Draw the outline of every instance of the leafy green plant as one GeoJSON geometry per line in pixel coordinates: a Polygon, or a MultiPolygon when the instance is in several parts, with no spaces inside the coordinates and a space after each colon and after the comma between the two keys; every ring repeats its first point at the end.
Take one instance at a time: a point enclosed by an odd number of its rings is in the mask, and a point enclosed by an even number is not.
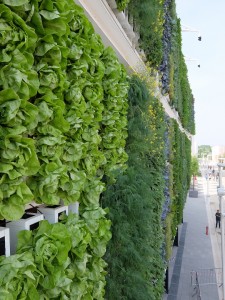
{"type": "Polygon", "coordinates": [[[178,225],[182,222],[183,214],[183,209],[186,201],[187,195],[189,189],[191,174],[191,143],[185,134],[181,132],[175,120],[170,119],[168,124],[169,136],[169,145],[170,149],[168,158],[167,163],[169,167],[169,189],[170,201],[169,210],[163,223],[165,238],[165,257],[168,262],[171,257],[174,240],[177,230],[178,225]]]}
{"type": "Polygon", "coordinates": [[[104,52],[102,57],[105,67],[105,74],[103,78],[103,85],[105,96],[104,101],[103,99],[104,109],[101,124],[101,130],[100,132],[102,140],[101,147],[104,151],[105,157],[107,162],[104,166],[104,171],[107,176],[112,178],[117,176],[117,174],[123,170],[128,157],[125,151],[125,146],[127,135],[127,113],[128,107],[127,96],[129,87],[128,78],[125,69],[118,61],[115,55],[109,47],[104,52]]]}
{"type": "Polygon", "coordinates": [[[3,46],[0,77],[0,85],[3,89],[0,93],[0,104],[2,108],[2,126],[0,132],[2,139],[2,152],[9,154],[8,147],[17,147],[16,161],[12,168],[12,157],[3,157],[2,166],[3,181],[2,191],[8,190],[8,185],[17,186],[10,193],[4,192],[1,198],[2,218],[17,219],[22,215],[24,205],[33,199],[37,202],[52,205],[58,204],[61,198],[67,204],[80,200],[81,205],[97,207],[100,194],[105,187],[101,180],[104,175],[113,179],[128,159],[124,149],[127,135],[127,99],[128,82],[124,67],[120,64],[112,49],[105,49],[99,36],[95,33],[92,25],[85,16],[83,10],[72,1],[65,1],[60,4],[53,1],[33,1],[25,0],[18,3],[11,1],[4,1],[5,5],[1,4],[1,12],[4,25],[1,42],[3,46]],[[28,162],[24,161],[18,152],[22,149],[25,153],[25,148],[8,142],[8,135],[18,136],[30,149],[25,158],[28,162]],[[17,187],[21,185],[26,186],[26,196],[21,197],[17,187]],[[17,203],[9,197],[14,193],[20,198],[17,203]],[[7,213],[9,206],[14,208],[11,215],[7,213]],[[90,197],[90,188],[95,192],[95,196],[90,197]],[[5,39],[7,32],[11,32],[5,44],[5,39]]]}
{"type": "Polygon", "coordinates": [[[71,236],[72,242],[72,247],[69,255],[72,263],[69,266],[70,273],[74,275],[71,287],[72,294],[79,299],[85,297],[88,299],[104,299],[105,290],[104,289],[105,286],[106,264],[102,258],[105,253],[107,244],[111,236],[110,228],[111,222],[105,218],[106,213],[103,209],[99,208],[92,210],[87,210],[82,213],[80,218],[74,215],[70,215],[63,220],[71,236]]]}
{"type": "Polygon", "coordinates": [[[28,203],[33,200],[33,195],[26,182],[26,176],[34,174],[39,170],[39,162],[36,154],[35,149],[34,143],[32,139],[26,138],[19,135],[8,134],[3,137],[0,143],[0,150],[1,156],[0,171],[2,175],[0,183],[1,187],[0,198],[0,219],[5,219],[14,220],[18,219],[23,215],[24,209],[24,205],[28,203]]]}
{"type": "Polygon", "coordinates": [[[132,17],[134,25],[134,29],[140,34],[139,44],[140,48],[144,51],[147,61],[149,62],[151,66],[157,69],[162,61],[163,53],[162,43],[163,27],[163,18],[164,14],[163,9],[163,1],[153,0],[155,1],[150,1],[146,0],[142,1],[130,0],[128,7],[128,12],[132,17]]]}
{"type": "MultiPolygon", "coordinates": [[[[23,213],[25,204],[33,200],[51,205],[58,204],[61,198],[67,204],[80,201],[80,218],[73,215],[63,219],[61,224],[50,225],[44,221],[36,231],[20,233],[18,253],[10,259],[0,258],[0,265],[5,274],[15,263],[7,283],[2,279],[2,295],[10,300],[20,296],[35,299],[104,299],[106,263],[102,258],[111,235],[110,221],[105,218],[106,211],[99,208],[99,200],[108,183],[116,183],[109,187],[101,201],[105,206],[109,206],[112,223],[112,241],[105,256],[109,264],[107,296],[112,299],[149,299],[159,299],[163,292],[163,280],[165,267],[163,225],[161,220],[165,183],[164,173],[165,169],[165,123],[164,112],[158,101],[150,96],[145,84],[136,78],[132,78],[129,96],[129,126],[127,122],[127,93],[129,85],[126,71],[110,48],[105,48],[82,9],[71,1],[1,0],[0,15],[2,26],[0,34],[0,105],[1,109],[0,144],[1,157],[0,166],[0,218],[19,219],[23,213]],[[126,138],[129,157],[127,171],[125,164],[128,158],[125,149],[126,138]],[[120,175],[117,184],[114,178],[120,175]]],[[[190,143],[175,124],[172,140],[173,148],[171,159],[170,179],[173,183],[171,213],[166,221],[168,247],[170,238],[180,221],[190,176],[190,143]]],[[[141,33],[141,46],[151,64],[157,68],[162,59],[163,1],[137,4],[130,0],[129,9],[133,11],[134,22],[141,33]]],[[[193,98],[188,86],[186,70],[181,55],[179,60],[171,54],[173,85],[173,102],[179,112],[182,122],[189,130],[193,129],[193,98]]]]}
{"type": "Polygon", "coordinates": [[[108,271],[106,291],[106,299],[159,299],[163,292],[164,262],[161,251],[163,239],[161,223],[162,204],[164,197],[163,193],[164,183],[162,172],[165,165],[164,156],[164,126],[163,122],[159,122],[164,115],[163,109],[157,100],[150,96],[146,84],[136,77],[131,78],[129,94],[128,129],[128,135],[126,149],[129,156],[127,170],[119,176],[116,183],[108,187],[106,191],[103,193],[102,202],[104,206],[109,207],[109,215],[112,222],[112,238],[107,249],[105,257],[108,264],[108,271]]]}
{"type": "Polygon", "coordinates": [[[128,3],[131,1],[129,0],[116,0],[117,5],[117,9],[120,11],[124,10],[128,5],[128,3]]]}
{"type": "Polygon", "coordinates": [[[40,300],[37,290],[38,281],[39,273],[38,271],[32,255],[30,252],[25,252],[20,254],[12,255],[8,257],[0,256],[0,299],[9,300],[19,299],[36,300],[40,300]]]}
{"type": "Polygon", "coordinates": [[[28,26],[19,16],[10,10],[7,6],[0,4],[0,15],[2,22],[2,28],[0,38],[0,42],[2,50],[0,56],[0,64],[1,68],[0,75],[0,85],[1,89],[0,96],[1,117],[0,136],[1,141],[0,146],[1,157],[0,168],[1,178],[0,185],[1,189],[0,198],[0,219],[6,218],[10,220],[18,219],[23,215],[24,209],[24,205],[32,200],[33,196],[26,182],[26,177],[35,174],[40,167],[36,152],[34,141],[28,137],[24,136],[24,133],[28,134],[35,128],[36,124],[37,111],[36,107],[27,101],[31,97],[36,93],[39,85],[37,73],[32,68],[33,61],[32,54],[34,50],[37,37],[33,29],[28,26]]]}
{"type": "Polygon", "coordinates": [[[189,188],[191,175],[191,141],[187,138],[185,134],[180,131],[177,122],[173,121],[174,134],[173,139],[173,152],[174,154],[172,163],[173,165],[173,202],[171,208],[171,212],[175,213],[174,214],[173,223],[173,228],[177,228],[177,225],[182,222],[184,205],[186,201],[187,193],[189,188]]]}
{"type": "MultiPolygon", "coordinates": [[[[65,215],[61,216],[61,223],[50,224],[46,221],[41,221],[39,228],[33,231],[24,230],[19,233],[17,251],[15,258],[23,253],[27,253],[27,257],[32,258],[34,273],[32,278],[35,284],[36,292],[40,297],[36,299],[53,299],[60,297],[67,299],[75,298],[80,299],[84,297],[92,299],[104,299],[105,273],[106,264],[102,258],[106,250],[106,245],[111,237],[110,228],[111,222],[105,218],[106,213],[103,209],[99,208],[94,210],[87,210],[82,213],[81,217],[75,214],[65,215]]],[[[10,289],[5,288],[5,293],[9,293],[10,289]]]]}
{"type": "Polygon", "coordinates": [[[199,167],[198,158],[196,156],[192,156],[191,161],[191,166],[190,170],[192,178],[192,185],[194,191],[195,185],[195,177],[198,176],[199,172],[199,167]]]}
{"type": "Polygon", "coordinates": [[[72,1],[1,0],[0,15],[2,26],[0,37],[1,50],[0,55],[0,102],[2,118],[0,133],[1,140],[0,145],[1,156],[0,167],[1,176],[0,211],[0,218],[19,219],[24,211],[24,205],[31,201],[51,205],[58,204],[61,199],[67,204],[79,201],[82,221],[73,216],[63,223],[54,226],[42,221],[38,230],[31,232],[22,232],[19,238],[18,253],[30,252],[38,271],[34,275],[37,288],[40,299],[103,299],[104,293],[106,264],[102,257],[106,250],[106,245],[111,236],[110,223],[105,216],[105,212],[99,208],[99,198],[108,180],[114,181],[116,176],[125,166],[127,155],[124,149],[127,135],[127,95],[129,84],[125,69],[119,62],[112,49],[105,47],[81,8],[72,1]],[[79,228],[81,240],[75,233],[79,228]],[[82,233],[88,239],[84,242],[82,233]],[[70,235],[72,227],[74,236],[70,235]]]}
{"type": "Polygon", "coordinates": [[[167,11],[168,16],[166,25],[170,33],[167,38],[168,40],[164,47],[165,58],[163,59],[168,62],[164,68],[164,73],[167,74],[169,83],[167,87],[163,87],[170,94],[170,103],[177,111],[181,120],[182,126],[191,133],[193,134],[195,133],[194,112],[194,99],[188,78],[188,73],[187,68],[184,57],[182,51],[182,43],[181,28],[180,19],[177,18],[176,9],[176,5],[174,0],[168,2],[169,3],[167,11]]]}
{"type": "Polygon", "coordinates": [[[204,158],[204,156],[206,156],[212,153],[212,149],[210,145],[202,145],[198,146],[198,157],[200,158],[204,158]]]}
{"type": "Polygon", "coordinates": [[[180,21],[177,17],[176,10],[176,5],[174,0],[162,1],[137,1],[131,0],[128,6],[128,12],[131,17],[135,30],[140,34],[139,47],[144,51],[144,58],[150,66],[159,71],[159,73],[161,80],[161,89],[163,94],[169,94],[171,106],[175,108],[179,115],[183,127],[193,134],[195,133],[194,110],[194,100],[188,79],[187,67],[182,52],[182,47],[181,28],[180,21]]]}
{"type": "Polygon", "coordinates": [[[68,266],[70,261],[68,257],[68,253],[71,248],[71,237],[63,224],[57,223],[53,225],[48,223],[48,221],[42,221],[37,231],[33,232],[28,230],[20,232],[18,242],[17,253],[21,254],[25,251],[29,251],[33,255],[35,264],[40,274],[38,282],[38,291],[40,295],[43,295],[43,299],[47,299],[55,297],[67,291],[68,293],[68,285],[72,282],[65,272],[66,267],[68,266]]]}

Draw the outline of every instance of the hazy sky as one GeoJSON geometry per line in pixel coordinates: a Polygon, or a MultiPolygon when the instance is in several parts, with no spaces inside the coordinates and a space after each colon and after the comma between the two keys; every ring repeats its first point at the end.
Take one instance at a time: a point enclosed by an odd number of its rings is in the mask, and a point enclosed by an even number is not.
{"type": "Polygon", "coordinates": [[[198,41],[198,32],[182,32],[183,45],[182,50],[185,57],[192,59],[196,59],[199,61],[186,61],[188,69],[188,77],[195,100],[196,141],[198,145],[207,144],[212,146],[217,145],[225,145],[225,36],[224,32],[225,28],[225,0],[176,0],[177,14],[180,19],[182,25],[198,30],[202,37],[202,42],[198,41]],[[199,62],[200,68],[197,67],[199,62]]]}

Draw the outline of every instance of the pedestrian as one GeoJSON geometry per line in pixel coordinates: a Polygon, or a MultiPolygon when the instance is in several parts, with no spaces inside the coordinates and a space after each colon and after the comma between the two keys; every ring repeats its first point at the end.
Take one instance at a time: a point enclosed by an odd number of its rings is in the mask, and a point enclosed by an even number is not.
{"type": "Polygon", "coordinates": [[[216,175],[216,180],[219,180],[219,172],[217,172],[216,175]]]}
{"type": "Polygon", "coordinates": [[[216,229],[218,224],[219,228],[220,228],[220,227],[221,213],[219,211],[218,209],[215,215],[216,217],[216,229]]]}

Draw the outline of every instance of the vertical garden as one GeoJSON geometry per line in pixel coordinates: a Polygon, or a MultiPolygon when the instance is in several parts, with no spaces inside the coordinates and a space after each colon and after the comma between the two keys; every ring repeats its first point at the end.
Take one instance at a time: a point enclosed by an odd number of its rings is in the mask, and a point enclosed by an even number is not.
{"type": "Polygon", "coordinates": [[[180,129],[175,120],[169,118],[165,113],[158,100],[154,98],[154,84],[148,84],[153,81],[150,74],[154,74],[153,70],[158,72],[162,94],[169,97],[169,103],[177,112],[183,127],[191,134],[195,134],[194,107],[194,100],[189,83],[187,70],[181,48],[182,44],[180,22],[176,14],[175,0],[155,1],[131,1],[117,1],[119,10],[126,7],[130,19],[134,25],[134,29],[139,33],[139,46],[150,69],[149,74],[142,74],[131,78],[128,96],[128,136],[126,146],[126,151],[128,155],[127,169],[118,178],[116,183],[108,187],[103,194],[102,203],[109,208],[109,216],[112,222],[111,228],[112,238],[109,243],[105,257],[108,264],[106,299],[161,299],[164,293],[164,287],[165,271],[171,258],[173,245],[178,226],[182,223],[184,206],[190,183],[191,140],[180,129]]]}
{"type": "Polygon", "coordinates": [[[113,180],[118,170],[123,170],[127,157],[124,148],[127,135],[127,102],[128,82],[125,69],[119,62],[112,49],[104,47],[99,36],[95,33],[91,24],[84,15],[83,10],[72,1],[30,1],[26,0],[10,1],[0,1],[0,18],[1,22],[0,39],[1,48],[0,57],[0,100],[1,112],[0,147],[1,156],[0,167],[1,178],[0,185],[0,218],[4,221],[18,220],[23,216],[26,204],[34,201],[39,204],[56,205],[62,201],[66,205],[80,201],[79,217],[72,213],[58,224],[50,224],[46,221],[40,222],[39,229],[32,231],[22,231],[19,236],[16,254],[0,258],[0,292],[2,299],[103,299],[105,282],[105,263],[102,257],[105,252],[107,243],[111,236],[110,221],[105,218],[106,212],[99,206],[99,196],[105,188],[103,177],[113,180]]]}
{"type": "MultiPolygon", "coordinates": [[[[62,299],[86,300],[117,299],[161,299],[164,292],[164,282],[165,272],[177,226],[181,223],[183,209],[190,181],[191,143],[174,120],[169,119],[158,99],[153,96],[155,90],[146,76],[132,75],[128,76],[124,66],[120,64],[113,50],[105,47],[81,8],[71,0],[0,0],[0,197],[0,214],[1,226],[23,217],[27,205],[33,201],[39,205],[53,206],[62,203],[67,205],[79,202],[79,214],[62,215],[59,223],[51,224],[44,219],[34,231],[24,230],[19,233],[16,253],[8,257],[0,256],[0,299],[8,300],[23,299],[33,300],[62,299]]],[[[170,58],[168,68],[169,84],[163,88],[170,96],[171,103],[178,111],[183,125],[190,133],[194,133],[194,103],[181,50],[181,39],[174,1],[153,1],[151,6],[145,1],[135,10],[136,1],[118,1],[119,9],[128,6],[139,29],[148,20],[144,17],[151,16],[146,32],[140,34],[140,44],[151,67],[155,70],[165,65],[166,52],[170,58]],[[169,25],[172,31],[170,49],[165,49],[164,39],[169,25]],[[168,25],[165,17],[168,13],[175,21],[168,25]]]]}

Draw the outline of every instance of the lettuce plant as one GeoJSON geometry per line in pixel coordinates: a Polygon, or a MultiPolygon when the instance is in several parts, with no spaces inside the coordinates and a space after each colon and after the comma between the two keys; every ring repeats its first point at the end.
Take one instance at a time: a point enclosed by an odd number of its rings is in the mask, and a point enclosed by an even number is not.
{"type": "MultiPolygon", "coordinates": [[[[111,49],[105,49],[100,37],[95,33],[92,25],[85,16],[83,10],[71,1],[64,1],[60,3],[53,1],[22,0],[18,2],[6,0],[1,5],[1,16],[4,24],[0,39],[2,46],[2,67],[0,73],[0,85],[3,89],[0,93],[0,103],[2,115],[2,124],[7,125],[0,128],[0,134],[5,138],[7,134],[19,135],[23,138],[30,138],[33,143],[34,151],[38,162],[33,162],[32,171],[28,174],[21,173],[18,184],[22,178],[32,192],[35,201],[51,205],[58,204],[61,198],[66,203],[72,203],[78,200],[86,206],[90,204],[94,207],[98,206],[99,196],[105,185],[100,181],[104,175],[115,177],[116,171],[123,167],[128,157],[124,150],[126,135],[127,90],[128,86],[126,72],[111,49]],[[89,195],[92,187],[94,194],[93,198],[89,195]],[[5,41],[7,35],[7,44],[5,41]]],[[[5,172],[15,175],[19,171],[4,166],[5,172]]],[[[3,196],[2,206],[7,205],[8,196],[3,196]]],[[[21,215],[22,209],[21,205],[20,213],[15,216],[7,216],[13,219],[21,215]]]]}
{"type": "Polygon", "coordinates": [[[38,283],[38,291],[41,296],[41,299],[50,299],[58,296],[62,293],[68,293],[71,280],[67,275],[65,271],[71,261],[68,257],[68,253],[71,248],[71,238],[65,226],[61,223],[49,224],[48,221],[41,221],[38,229],[34,231],[21,231],[19,234],[17,253],[22,253],[26,251],[30,252],[34,258],[34,262],[40,275],[38,283]]]}
{"type": "Polygon", "coordinates": [[[21,299],[34,300],[40,300],[39,295],[37,291],[38,279],[40,274],[39,273],[33,257],[30,252],[24,252],[24,253],[13,255],[6,258],[4,256],[0,257],[0,299],[9,300],[21,299]]]}
{"type": "Polygon", "coordinates": [[[18,219],[23,215],[24,211],[24,205],[28,203],[33,200],[33,195],[26,182],[26,177],[33,174],[37,172],[39,168],[39,162],[36,154],[33,140],[29,138],[25,138],[20,135],[5,135],[0,142],[0,150],[1,156],[0,169],[1,175],[0,185],[1,189],[0,196],[0,218],[3,219],[14,220],[18,219]]]}
{"type": "Polygon", "coordinates": [[[106,251],[106,246],[111,236],[110,228],[111,222],[105,218],[106,211],[101,208],[87,210],[82,214],[80,218],[76,215],[72,214],[65,216],[63,222],[70,233],[72,244],[71,251],[68,253],[71,260],[71,263],[68,268],[70,274],[74,274],[74,276],[71,285],[71,295],[76,299],[100,299],[104,300],[104,288],[106,283],[105,280],[106,270],[105,272],[106,264],[102,258],[106,251]]]}
{"type": "MultiPolygon", "coordinates": [[[[62,223],[50,224],[46,221],[41,221],[39,228],[33,231],[24,230],[19,233],[16,258],[25,253],[32,260],[34,269],[34,277],[35,287],[40,298],[36,299],[53,299],[57,298],[64,299],[104,299],[105,273],[106,264],[102,258],[105,253],[108,240],[111,238],[110,227],[110,221],[105,218],[106,213],[103,209],[99,208],[98,209],[85,211],[80,218],[75,214],[63,215],[61,218],[62,223]]],[[[9,291],[6,286],[4,291],[7,295],[9,291]]]]}
{"type": "Polygon", "coordinates": [[[106,177],[115,178],[117,173],[124,168],[127,157],[124,149],[127,132],[126,126],[128,78],[124,68],[119,62],[112,49],[104,47],[99,35],[95,33],[92,25],[85,16],[83,10],[72,1],[36,0],[2,0],[0,6],[0,15],[2,26],[0,34],[0,105],[2,117],[0,127],[0,150],[1,154],[0,167],[0,218],[5,218],[9,220],[18,219],[22,216],[25,204],[31,201],[53,205],[58,204],[61,199],[67,204],[79,201],[81,216],[78,220],[74,215],[66,218],[63,224],[50,225],[45,221],[40,223],[40,228],[32,232],[26,230],[20,234],[17,255],[27,252],[31,253],[37,269],[35,276],[38,292],[40,299],[103,299],[105,282],[105,263],[102,257],[106,250],[107,243],[111,236],[110,223],[105,216],[106,212],[99,207],[100,196],[105,188],[106,177]]]}

